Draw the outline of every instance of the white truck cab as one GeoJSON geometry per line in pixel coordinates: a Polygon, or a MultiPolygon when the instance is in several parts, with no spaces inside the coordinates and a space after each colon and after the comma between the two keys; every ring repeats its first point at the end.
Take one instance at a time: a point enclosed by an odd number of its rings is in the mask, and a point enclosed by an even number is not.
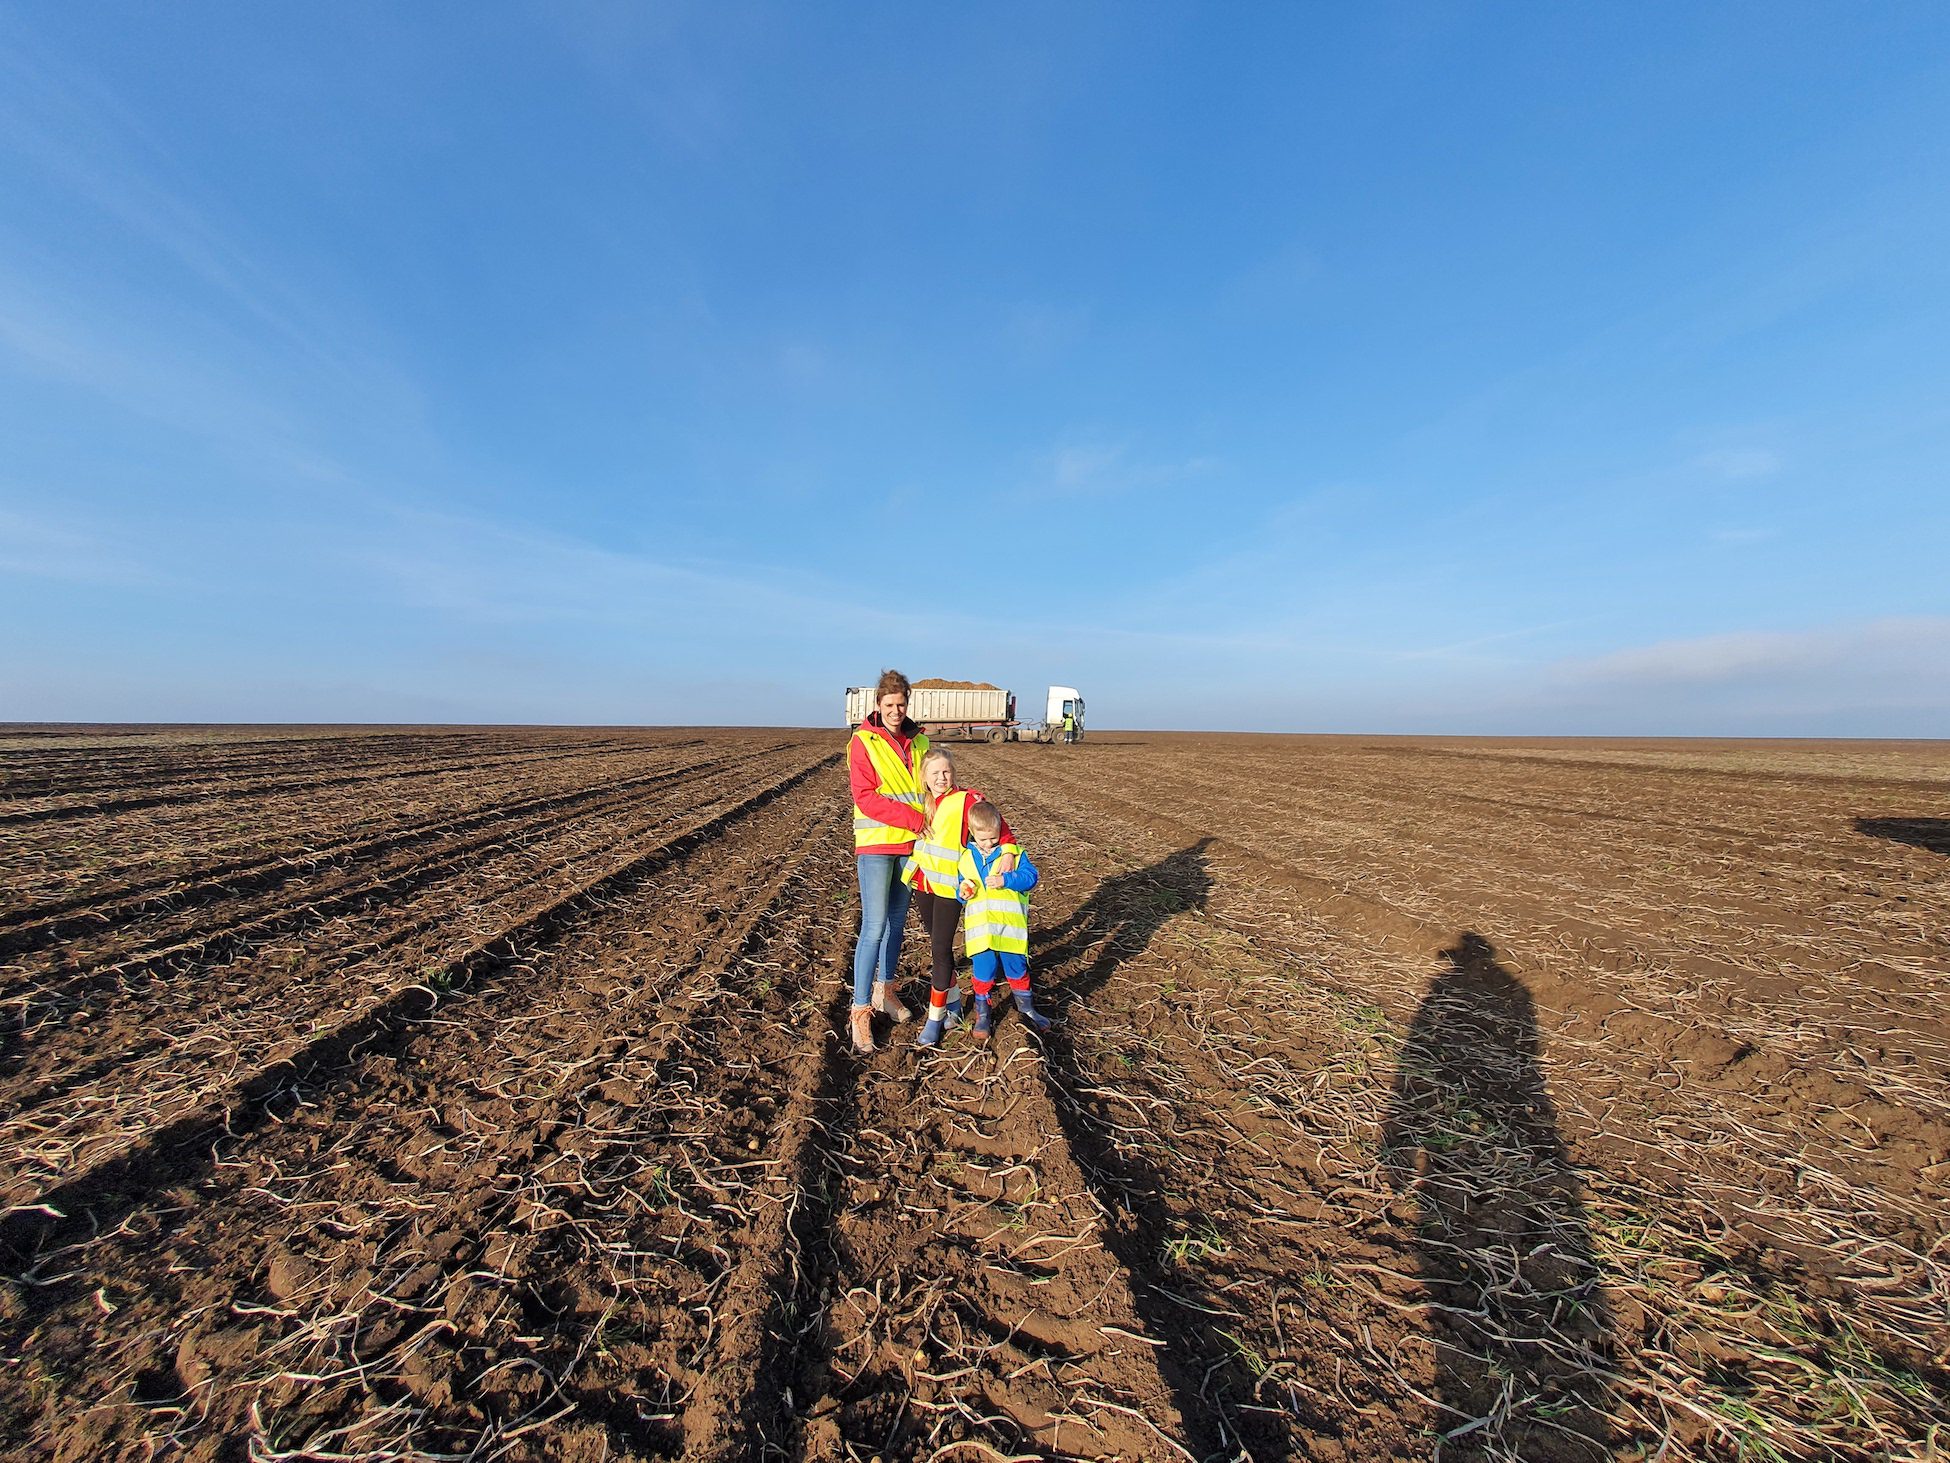
{"type": "Polygon", "coordinates": [[[1060,738],[1065,717],[1070,715],[1074,720],[1074,738],[1081,741],[1085,726],[1085,700],[1075,687],[1051,686],[1049,690],[1044,725],[1054,733],[1054,738],[1060,738]]]}

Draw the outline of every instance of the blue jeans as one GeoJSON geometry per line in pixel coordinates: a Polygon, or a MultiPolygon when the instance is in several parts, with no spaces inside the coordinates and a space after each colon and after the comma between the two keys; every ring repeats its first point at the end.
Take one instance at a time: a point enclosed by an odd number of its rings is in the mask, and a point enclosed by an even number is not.
{"type": "Polygon", "coordinates": [[[862,913],[861,929],[855,953],[853,1002],[857,1007],[871,1004],[873,981],[894,979],[911,891],[899,878],[903,858],[879,854],[856,854],[856,870],[861,893],[862,913]]]}

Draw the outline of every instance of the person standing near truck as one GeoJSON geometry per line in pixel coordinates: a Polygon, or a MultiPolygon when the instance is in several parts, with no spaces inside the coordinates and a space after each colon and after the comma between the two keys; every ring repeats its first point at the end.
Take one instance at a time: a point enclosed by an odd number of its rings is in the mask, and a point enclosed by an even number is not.
{"type": "Polygon", "coordinates": [[[1073,712],[1066,709],[1063,716],[1062,727],[1063,742],[1067,745],[1075,743],[1075,717],[1073,712]]]}
{"type": "Polygon", "coordinates": [[[848,752],[857,876],[861,895],[861,928],[856,946],[850,1031],[854,1051],[867,1055],[876,1050],[871,1021],[876,1010],[903,1024],[912,1016],[893,989],[911,890],[901,879],[903,864],[913,852],[916,836],[926,829],[919,769],[930,744],[918,725],[907,718],[911,687],[907,678],[896,670],[884,670],[875,689],[875,709],[853,733],[848,752]]]}

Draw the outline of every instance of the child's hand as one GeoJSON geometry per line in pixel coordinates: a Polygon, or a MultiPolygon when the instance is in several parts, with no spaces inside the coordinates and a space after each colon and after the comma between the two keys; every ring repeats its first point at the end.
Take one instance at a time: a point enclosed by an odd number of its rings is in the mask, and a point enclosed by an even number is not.
{"type": "MultiPolygon", "coordinates": [[[[1013,853],[1005,851],[1000,853],[993,867],[993,872],[1005,874],[1013,871],[1017,864],[1017,856],[1013,853]]],[[[990,887],[1000,887],[998,884],[990,887]]]]}
{"type": "Polygon", "coordinates": [[[986,882],[988,888],[998,890],[1004,888],[1004,874],[1000,869],[994,869],[987,875],[986,882]]]}
{"type": "Polygon", "coordinates": [[[979,889],[973,880],[963,879],[959,887],[960,898],[965,902],[973,898],[979,889]]]}

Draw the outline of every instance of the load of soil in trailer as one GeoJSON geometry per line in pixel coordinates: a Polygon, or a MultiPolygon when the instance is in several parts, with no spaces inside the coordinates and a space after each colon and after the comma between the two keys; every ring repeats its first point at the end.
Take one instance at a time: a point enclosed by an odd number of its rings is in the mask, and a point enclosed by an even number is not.
{"type": "Polygon", "coordinates": [[[972,690],[998,690],[1002,688],[986,682],[927,678],[911,682],[913,689],[972,690]]]}

